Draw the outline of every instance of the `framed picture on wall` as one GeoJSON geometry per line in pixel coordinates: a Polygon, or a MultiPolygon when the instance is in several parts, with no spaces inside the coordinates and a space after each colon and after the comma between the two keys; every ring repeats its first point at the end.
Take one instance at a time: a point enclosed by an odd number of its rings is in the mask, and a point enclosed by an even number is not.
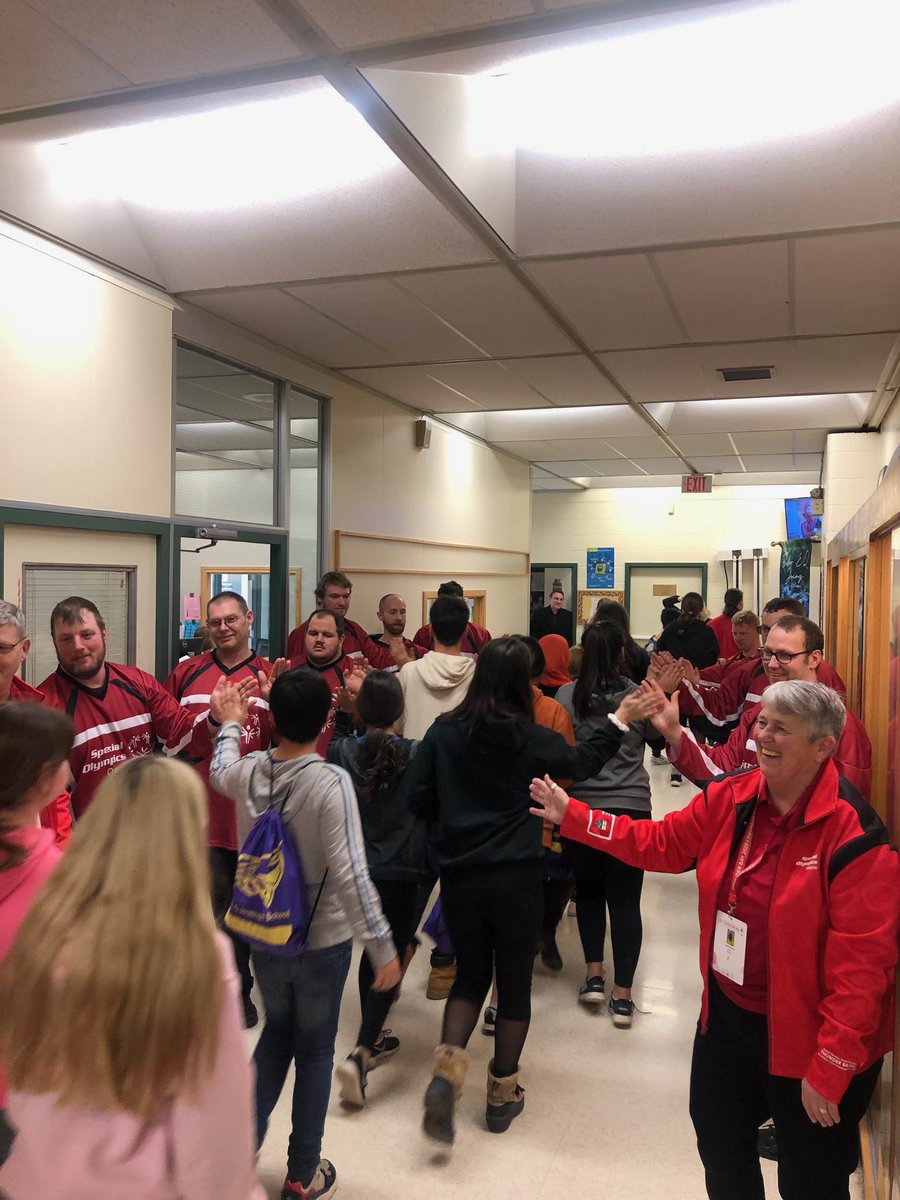
{"type": "MultiPolygon", "coordinates": [[[[465,598],[470,611],[470,620],[474,623],[486,627],[486,590],[474,590],[465,592],[465,598]]],[[[430,622],[430,611],[431,605],[438,595],[437,591],[423,591],[422,618],[423,626],[430,622]]]]}
{"type": "Polygon", "coordinates": [[[624,605],[625,591],[610,589],[579,589],[577,595],[577,607],[576,620],[577,624],[583,625],[588,623],[596,607],[597,602],[601,599],[612,600],[624,605]]]}

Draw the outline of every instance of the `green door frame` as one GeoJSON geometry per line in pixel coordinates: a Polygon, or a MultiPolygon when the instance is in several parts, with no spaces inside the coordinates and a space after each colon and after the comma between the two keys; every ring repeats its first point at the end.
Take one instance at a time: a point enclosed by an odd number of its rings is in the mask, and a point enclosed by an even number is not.
{"type": "Polygon", "coordinates": [[[538,570],[545,570],[549,568],[560,567],[572,570],[573,585],[573,596],[569,597],[570,603],[574,600],[575,602],[572,608],[573,613],[577,613],[578,573],[578,563],[569,563],[554,561],[546,563],[538,562],[534,562],[530,563],[529,582],[531,572],[538,570]]]}
{"type": "MultiPolygon", "coordinates": [[[[269,654],[272,659],[282,656],[286,649],[288,630],[288,534],[285,530],[271,529],[238,529],[236,539],[228,538],[237,543],[258,543],[268,544],[270,548],[270,610],[269,614],[270,644],[269,654]]],[[[172,576],[171,595],[175,606],[170,651],[174,657],[171,661],[177,661],[177,633],[180,620],[181,566],[181,538],[197,538],[197,526],[178,523],[173,526],[174,539],[172,561],[172,576]]]]}
{"type": "Polygon", "coordinates": [[[631,573],[633,568],[676,569],[699,569],[701,573],[701,594],[706,597],[708,581],[708,563],[704,562],[637,562],[625,564],[625,608],[630,613],[631,583],[631,573]]]}
{"type": "Polygon", "coordinates": [[[0,582],[4,577],[5,530],[7,525],[25,525],[77,530],[152,535],[156,540],[156,585],[155,658],[157,677],[165,678],[170,668],[168,634],[170,613],[169,570],[172,546],[172,526],[168,521],[84,513],[73,510],[18,507],[6,505],[0,507],[0,582]]]}

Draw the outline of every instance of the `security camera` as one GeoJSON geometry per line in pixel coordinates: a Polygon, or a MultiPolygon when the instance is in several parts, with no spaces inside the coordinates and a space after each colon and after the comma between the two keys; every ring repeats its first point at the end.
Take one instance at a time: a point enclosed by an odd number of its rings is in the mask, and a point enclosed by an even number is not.
{"type": "Polygon", "coordinates": [[[212,537],[208,527],[196,527],[195,532],[195,537],[205,539],[212,537]]]}
{"type": "Polygon", "coordinates": [[[824,496],[824,489],[821,487],[815,487],[810,490],[810,497],[813,499],[822,499],[824,496]]]}

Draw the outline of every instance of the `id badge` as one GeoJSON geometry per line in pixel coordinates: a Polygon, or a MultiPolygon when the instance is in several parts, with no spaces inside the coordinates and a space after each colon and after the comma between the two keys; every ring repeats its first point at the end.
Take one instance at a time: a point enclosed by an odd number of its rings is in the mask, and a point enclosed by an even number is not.
{"type": "Polygon", "coordinates": [[[716,916],[712,960],[712,966],[715,971],[738,985],[743,985],[747,930],[747,924],[726,912],[718,911],[716,916]]]}

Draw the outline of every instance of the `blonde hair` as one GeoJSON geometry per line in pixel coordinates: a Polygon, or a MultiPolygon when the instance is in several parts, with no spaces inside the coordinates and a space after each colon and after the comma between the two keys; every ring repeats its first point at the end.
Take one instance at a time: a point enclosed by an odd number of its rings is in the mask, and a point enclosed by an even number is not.
{"type": "Polygon", "coordinates": [[[127,1112],[144,1121],[153,1120],[173,1095],[197,1098],[216,1061],[223,973],[210,902],[206,836],[206,791],[199,777],[186,765],[154,755],[126,762],[103,781],[64,855],[28,913],[0,973],[0,1054],[13,1089],[34,1093],[58,1093],[59,1103],[127,1112]]]}

